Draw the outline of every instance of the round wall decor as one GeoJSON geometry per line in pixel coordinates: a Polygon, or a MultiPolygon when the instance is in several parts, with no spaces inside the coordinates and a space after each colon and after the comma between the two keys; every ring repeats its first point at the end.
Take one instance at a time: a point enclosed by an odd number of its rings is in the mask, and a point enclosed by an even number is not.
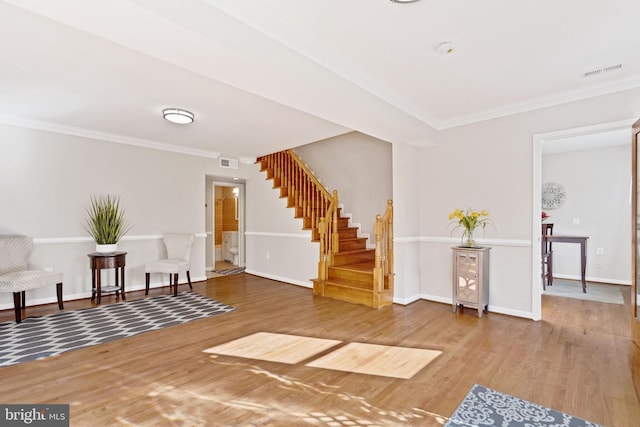
{"type": "Polygon", "coordinates": [[[545,209],[555,209],[560,207],[564,202],[566,198],[566,193],[564,189],[561,185],[556,183],[551,182],[549,183],[544,183],[542,187],[542,207],[545,209]]]}

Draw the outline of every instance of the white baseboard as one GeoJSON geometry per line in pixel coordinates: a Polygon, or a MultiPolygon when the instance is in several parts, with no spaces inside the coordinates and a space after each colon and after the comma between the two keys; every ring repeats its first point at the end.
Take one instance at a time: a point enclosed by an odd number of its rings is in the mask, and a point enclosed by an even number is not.
{"type": "MultiPolygon", "coordinates": [[[[586,276],[585,279],[589,282],[604,283],[620,285],[626,285],[631,286],[631,280],[625,280],[605,278],[600,277],[586,276]]],[[[581,281],[581,276],[570,275],[560,274],[554,274],[553,276],[554,278],[570,280],[581,281]]]]}
{"type": "MultiPolygon", "coordinates": [[[[517,310],[510,309],[489,304],[488,308],[490,313],[497,313],[502,314],[529,319],[534,319],[532,312],[528,312],[517,310]]],[[[452,298],[447,297],[443,297],[425,294],[421,294],[420,298],[425,300],[452,305],[453,302],[452,298]]]]}
{"type": "Polygon", "coordinates": [[[305,282],[285,277],[274,275],[253,270],[249,270],[245,269],[246,273],[265,278],[295,285],[307,288],[313,288],[311,281],[305,282]]]}

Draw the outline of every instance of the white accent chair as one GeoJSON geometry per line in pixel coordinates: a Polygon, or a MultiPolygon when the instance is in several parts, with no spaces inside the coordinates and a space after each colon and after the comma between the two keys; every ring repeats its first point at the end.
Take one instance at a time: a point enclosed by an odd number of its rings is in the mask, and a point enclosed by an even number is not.
{"type": "Polygon", "coordinates": [[[25,298],[25,291],[55,284],[57,288],[57,298],[59,309],[63,311],[63,302],[62,298],[63,292],[63,273],[33,270],[28,270],[28,260],[33,248],[33,242],[32,238],[24,236],[0,235],[0,292],[13,292],[16,324],[22,322],[22,310],[26,309],[25,298]]]}
{"type": "Polygon", "coordinates": [[[190,289],[193,289],[190,277],[190,264],[191,251],[195,238],[195,234],[177,233],[171,233],[163,235],[163,241],[167,250],[167,259],[162,259],[145,265],[145,280],[146,284],[145,295],[149,295],[150,273],[161,273],[170,275],[170,290],[172,285],[174,289],[174,296],[177,296],[178,280],[179,273],[186,272],[187,279],[190,289]]]}

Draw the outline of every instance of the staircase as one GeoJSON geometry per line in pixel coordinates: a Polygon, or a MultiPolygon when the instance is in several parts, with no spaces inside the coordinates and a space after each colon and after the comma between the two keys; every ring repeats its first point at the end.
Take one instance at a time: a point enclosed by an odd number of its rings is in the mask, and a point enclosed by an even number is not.
{"type": "Polygon", "coordinates": [[[279,188],[281,198],[287,198],[287,207],[294,209],[294,217],[302,219],[303,229],[312,230],[312,241],[319,243],[320,249],[317,278],[313,278],[313,294],[377,308],[392,304],[393,294],[392,201],[388,202],[384,216],[377,215],[375,226],[375,249],[367,248],[367,238],[358,237],[358,228],[349,226],[349,218],[341,216],[337,191],[329,192],[293,151],[288,150],[260,157],[256,161],[268,179],[273,180],[273,188],[279,188]]]}

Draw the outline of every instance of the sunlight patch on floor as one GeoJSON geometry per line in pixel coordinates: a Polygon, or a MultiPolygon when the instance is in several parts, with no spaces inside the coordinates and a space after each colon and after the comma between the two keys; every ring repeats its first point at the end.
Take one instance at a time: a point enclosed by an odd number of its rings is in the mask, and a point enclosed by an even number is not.
{"type": "MultiPolygon", "coordinates": [[[[443,352],[434,350],[361,343],[347,343],[347,344],[305,364],[305,366],[371,375],[405,379],[409,379],[439,356],[443,352]]],[[[202,351],[206,353],[290,364],[300,363],[341,344],[343,341],[265,332],[258,332],[202,351]]]]}
{"type": "Polygon", "coordinates": [[[261,360],[275,362],[290,364],[295,364],[307,359],[341,343],[340,341],[291,335],[261,332],[244,337],[204,350],[207,353],[261,360]]]}
{"type": "Polygon", "coordinates": [[[306,366],[350,372],[372,375],[406,379],[410,378],[426,366],[443,352],[442,351],[360,343],[350,343],[318,359],[306,364],[306,366]]]}

